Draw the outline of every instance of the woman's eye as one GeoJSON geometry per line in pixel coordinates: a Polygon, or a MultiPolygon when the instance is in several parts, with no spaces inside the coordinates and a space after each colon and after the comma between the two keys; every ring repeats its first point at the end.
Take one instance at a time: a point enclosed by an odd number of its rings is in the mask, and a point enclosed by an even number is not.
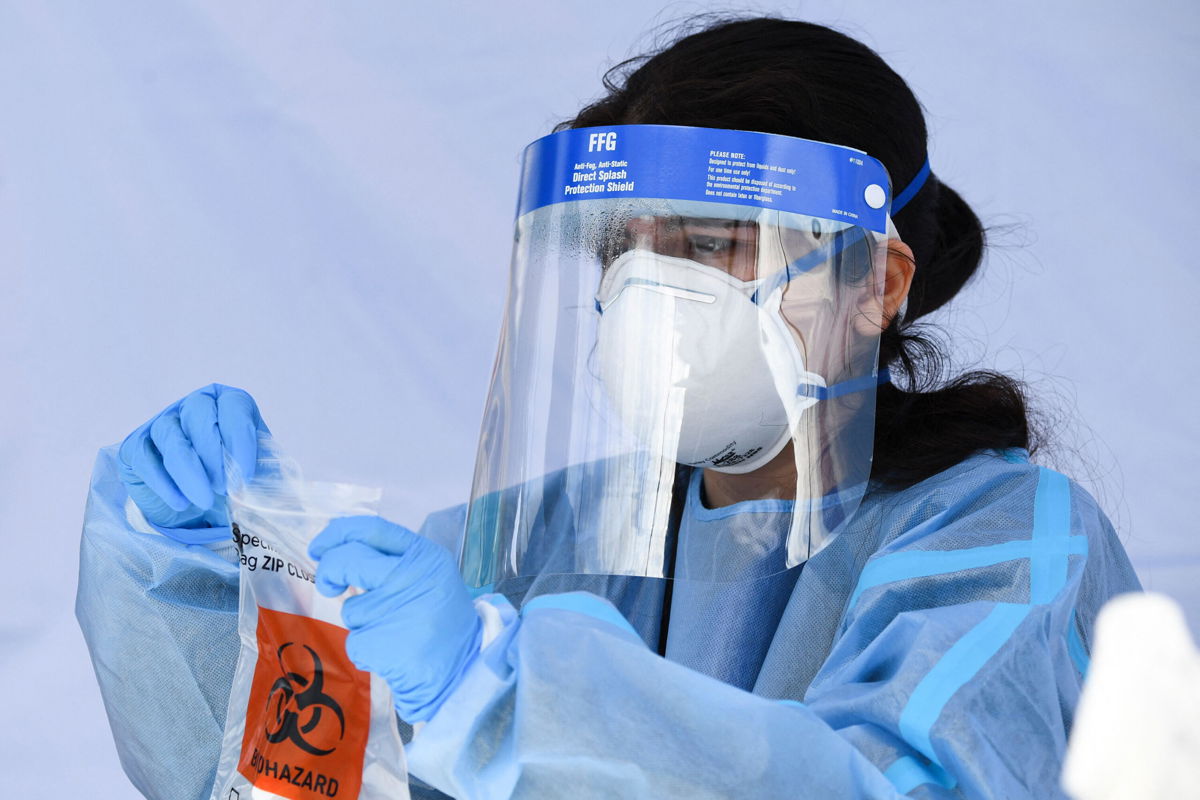
{"type": "Polygon", "coordinates": [[[689,237],[689,242],[693,251],[706,255],[711,255],[725,252],[730,246],[730,239],[703,235],[689,237]]]}

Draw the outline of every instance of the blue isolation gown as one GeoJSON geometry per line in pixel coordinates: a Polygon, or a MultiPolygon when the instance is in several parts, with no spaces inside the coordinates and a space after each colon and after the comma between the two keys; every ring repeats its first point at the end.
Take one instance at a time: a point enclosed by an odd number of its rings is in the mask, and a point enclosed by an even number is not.
{"type": "MultiPolygon", "coordinates": [[[[1030,464],[1020,451],[981,453],[908,489],[869,491],[847,530],[805,564],[781,574],[757,575],[758,564],[728,542],[756,537],[779,541],[789,521],[786,504],[766,500],[706,510],[694,479],[684,511],[664,642],[664,580],[550,575],[500,586],[488,598],[506,623],[444,705],[407,746],[415,797],[472,797],[726,797],[853,798],[896,797],[1042,798],[1059,795],[1058,776],[1084,675],[1095,616],[1107,598],[1140,586],[1112,527],[1088,494],[1059,473],[1030,464]],[[718,552],[744,580],[713,585],[686,580],[688,560],[718,552]]],[[[184,545],[153,531],[126,499],[111,447],[100,453],[84,526],[77,614],[88,642],[122,763],[134,784],[150,799],[203,800],[210,792],[236,656],[237,573],[232,544],[184,545]]],[[[462,508],[431,515],[421,533],[444,542],[462,530],[462,508]]]]}

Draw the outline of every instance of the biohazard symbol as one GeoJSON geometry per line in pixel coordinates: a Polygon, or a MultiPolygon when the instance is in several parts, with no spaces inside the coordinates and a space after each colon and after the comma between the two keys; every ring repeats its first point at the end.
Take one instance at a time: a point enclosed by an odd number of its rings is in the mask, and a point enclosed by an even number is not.
{"type": "Polygon", "coordinates": [[[322,749],[307,738],[315,738],[328,745],[331,731],[329,724],[314,734],[327,714],[335,716],[338,722],[337,741],[341,741],[345,733],[345,720],[343,712],[337,701],[324,692],[324,672],[321,660],[315,651],[306,645],[301,645],[311,657],[312,665],[311,676],[286,668],[284,661],[285,652],[295,643],[289,642],[278,647],[277,656],[282,676],[273,683],[267,698],[268,716],[265,729],[267,740],[273,744],[288,740],[306,753],[321,756],[334,752],[336,745],[322,749]]]}

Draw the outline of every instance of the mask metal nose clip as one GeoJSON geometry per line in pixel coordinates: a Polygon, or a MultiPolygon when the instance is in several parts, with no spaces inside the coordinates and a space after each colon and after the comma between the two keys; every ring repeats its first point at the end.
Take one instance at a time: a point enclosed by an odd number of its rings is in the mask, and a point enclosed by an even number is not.
{"type": "Polygon", "coordinates": [[[625,280],[620,287],[612,296],[602,303],[597,301],[601,314],[626,291],[632,289],[639,289],[679,299],[708,304],[714,303],[717,299],[715,295],[639,277],[630,277],[625,280]]]}

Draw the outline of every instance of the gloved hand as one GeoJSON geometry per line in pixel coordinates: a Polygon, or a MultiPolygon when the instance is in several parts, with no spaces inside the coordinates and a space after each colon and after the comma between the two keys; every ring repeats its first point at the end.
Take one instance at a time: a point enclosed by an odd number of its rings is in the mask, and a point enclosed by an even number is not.
{"type": "MultiPolygon", "coordinates": [[[[248,480],[254,474],[257,457],[257,432],[268,432],[254,400],[243,390],[212,383],[168,407],[128,436],[119,447],[119,473],[129,495],[151,523],[169,529],[217,527],[229,525],[225,494],[224,451],[228,450],[248,480]]],[[[204,541],[204,537],[176,537],[188,541],[204,541]]]]}
{"type": "Polygon", "coordinates": [[[359,516],[334,519],[309,545],[309,555],[319,561],[315,585],[322,594],[333,597],[356,585],[366,592],[346,599],[341,616],[350,631],[345,645],[349,658],[361,669],[380,674],[392,688],[396,710],[409,723],[430,720],[456,686],[480,650],[482,626],[471,599],[450,553],[439,545],[404,528],[377,517],[359,516]]]}

